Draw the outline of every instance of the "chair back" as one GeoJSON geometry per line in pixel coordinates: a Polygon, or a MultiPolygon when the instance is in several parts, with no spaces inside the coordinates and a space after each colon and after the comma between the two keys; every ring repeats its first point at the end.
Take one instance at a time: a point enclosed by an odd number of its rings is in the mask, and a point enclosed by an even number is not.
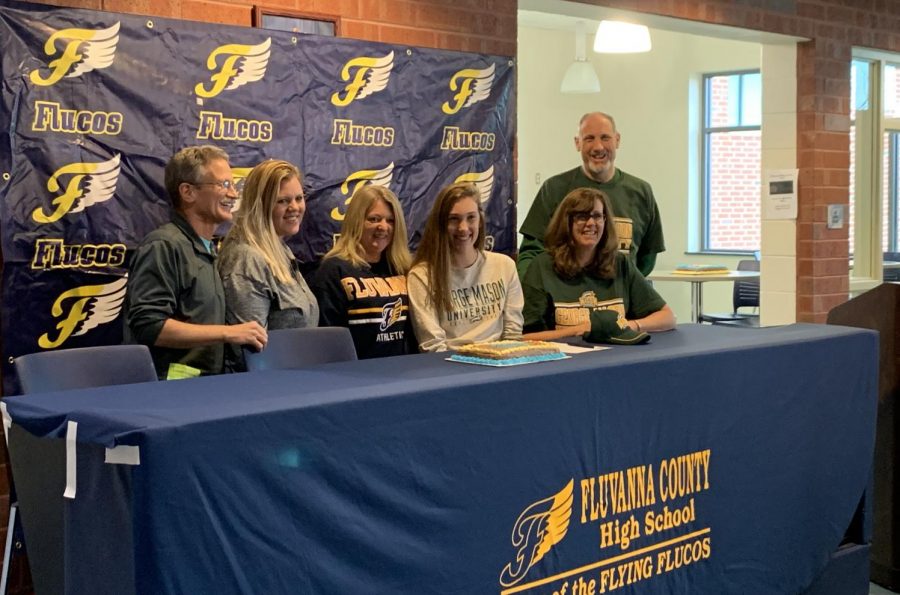
{"type": "MultiPolygon", "coordinates": [[[[733,307],[735,314],[741,306],[759,308],[759,279],[740,279],[734,282],[733,293],[733,307]]],[[[760,261],[750,259],[738,261],[737,271],[760,271],[760,261]]]]}
{"type": "Polygon", "coordinates": [[[106,345],[101,346],[55,350],[22,355],[14,359],[14,365],[24,394],[93,387],[154,381],[158,379],[149,349],[143,345],[106,345]]]}
{"type": "Polygon", "coordinates": [[[357,356],[351,333],[346,327],[314,327],[310,328],[282,329],[269,331],[267,345],[260,353],[244,349],[247,371],[254,371],[284,369],[297,369],[326,363],[356,360],[357,356]]]}
{"type": "MultiPolygon", "coordinates": [[[[883,280],[889,282],[896,282],[900,281],[900,268],[894,268],[895,264],[889,267],[885,266],[883,269],[883,280]]],[[[896,252],[885,252],[883,255],[883,263],[895,263],[900,262],[900,253],[896,252]]]]}

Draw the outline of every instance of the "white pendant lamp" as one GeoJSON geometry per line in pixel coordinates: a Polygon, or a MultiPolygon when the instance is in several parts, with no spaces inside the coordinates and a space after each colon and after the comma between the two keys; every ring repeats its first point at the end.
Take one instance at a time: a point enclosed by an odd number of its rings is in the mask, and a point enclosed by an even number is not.
{"type": "Polygon", "coordinates": [[[577,21],[575,29],[575,60],[568,68],[563,78],[560,88],[561,93],[583,94],[588,93],[598,93],[600,89],[600,83],[594,68],[586,59],[586,34],[584,21],[577,21]]]}
{"type": "Polygon", "coordinates": [[[594,51],[598,53],[637,53],[651,51],[651,41],[647,26],[617,21],[603,20],[600,24],[595,38],[594,51]]]}

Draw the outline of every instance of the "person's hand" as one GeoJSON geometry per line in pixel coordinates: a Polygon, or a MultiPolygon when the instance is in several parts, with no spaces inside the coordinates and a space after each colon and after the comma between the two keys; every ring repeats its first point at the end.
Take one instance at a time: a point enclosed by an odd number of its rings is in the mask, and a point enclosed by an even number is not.
{"type": "Polygon", "coordinates": [[[576,337],[580,337],[591,330],[591,325],[590,321],[586,321],[573,327],[573,331],[572,336],[576,337]]]}
{"type": "Polygon", "coordinates": [[[238,345],[246,345],[260,352],[265,346],[267,342],[267,330],[254,320],[249,322],[226,326],[226,335],[225,342],[238,345]]]}

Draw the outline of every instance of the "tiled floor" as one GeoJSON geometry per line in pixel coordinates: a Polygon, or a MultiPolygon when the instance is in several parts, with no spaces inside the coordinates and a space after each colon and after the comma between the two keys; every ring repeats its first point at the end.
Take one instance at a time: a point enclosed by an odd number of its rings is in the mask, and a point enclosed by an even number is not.
{"type": "Polygon", "coordinates": [[[874,583],[870,583],[870,588],[869,595],[891,595],[895,593],[895,592],[886,589],[874,583]]]}

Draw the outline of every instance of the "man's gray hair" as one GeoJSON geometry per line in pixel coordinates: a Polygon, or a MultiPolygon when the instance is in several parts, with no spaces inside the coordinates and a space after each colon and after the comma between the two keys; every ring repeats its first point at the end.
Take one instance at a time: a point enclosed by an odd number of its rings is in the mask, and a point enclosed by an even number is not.
{"type": "Polygon", "coordinates": [[[614,132],[617,132],[617,127],[614,118],[610,115],[604,112],[597,111],[593,112],[589,112],[584,114],[579,121],[579,132],[582,125],[587,118],[594,115],[598,115],[603,117],[608,120],[611,124],[614,132]]]}
{"type": "Polygon", "coordinates": [[[223,149],[210,145],[185,147],[174,155],[168,162],[165,168],[164,181],[166,191],[173,206],[177,211],[180,207],[180,196],[179,187],[181,183],[200,183],[201,168],[207,166],[211,161],[220,160],[229,161],[229,156],[223,149]]]}

